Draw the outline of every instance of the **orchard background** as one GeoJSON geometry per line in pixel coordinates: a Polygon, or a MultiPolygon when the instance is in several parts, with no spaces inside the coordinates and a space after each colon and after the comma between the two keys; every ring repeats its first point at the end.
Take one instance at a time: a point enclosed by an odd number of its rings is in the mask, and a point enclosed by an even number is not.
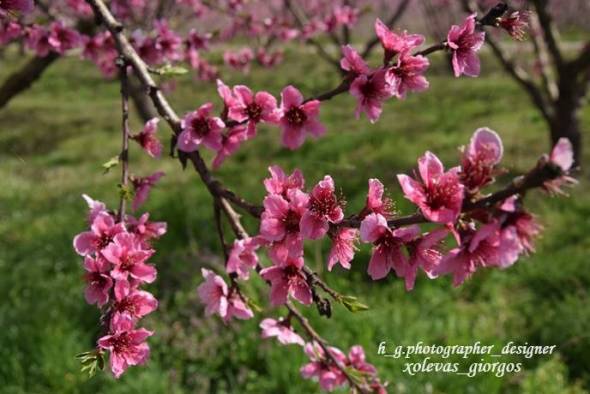
{"type": "MultiPolygon", "coordinates": [[[[299,366],[305,363],[305,354],[259,340],[258,318],[225,326],[219,319],[205,318],[196,291],[202,267],[222,267],[223,261],[216,233],[212,231],[210,197],[189,171],[181,172],[176,161],[165,158],[157,163],[136,152],[133,170],[144,174],[163,169],[167,174],[154,189],[145,207],[168,222],[168,234],[158,241],[159,252],[153,259],[159,270],[158,280],[148,288],[160,301],[158,312],[146,317],[147,325],[158,333],[151,338],[151,361],[144,367],[131,369],[118,381],[103,373],[90,380],[80,372],[76,354],[94,345],[99,312],[82,302],[83,286],[79,258],[71,249],[71,237],[85,227],[80,212],[86,208],[79,191],[116,206],[117,171],[101,175],[101,165],[119,150],[119,86],[106,83],[95,67],[72,56],[51,67],[29,91],[19,96],[0,112],[0,313],[0,378],[3,393],[51,392],[163,393],[178,392],[318,392],[317,384],[299,378],[299,366]]],[[[365,275],[365,264],[353,263],[351,273],[337,267],[325,280],[344,294],[356,294],[371,310],[353,314],[335,304],[336,318],[320,318],[312,308],[306,314],[316,328],[344,347],[358,343],[364,346],[368,359],[395,392],[466,392],[583,393],[590,387],[590,327],[588,251],[590,247],[590,191],[584,174],[569,198],[528,197],[529,206],[547,227],[537,245],[537,253],[521,260],[507,271],[483,270],[457,289],[447,277],[432,282],[420,276],[412,293],[404,291],[403,282],[392,275],[376,283],[365,275]],[[558,346],[555,355],[524,360],[525,372],[502,378],[483,374],[473,378],[443,374],[403,375],[401,363],[376,356],[376,346],[382,340],[405,344],[418,342],[448,344],[481,342],[502,346],[509,340],[558,346]]],[[[503,176],[507,180],[527,170],[547,148],[546,127],[540,115],[487,50],[483,50],[481,77],[474,79],[452,79],[444,55],[434,55],[429,75],[431,86],[427,94],[411,95],[404,101],[388,101],[377,124],[354,120],[352,96],[339,97],[337,104],[323,106],[321,118],[328,130],[325,136],[292,153],[279,146],[277,133],[261,125],[258,137],[225,162],[217,174],[250,201],[261,201],[268,163],[280,164],[285,169],[301,168],[311,185],[328,171],[346,194],[349,208],[361,210],[366,196],[366,178],[381,178],[400,210],[411,211],[411,204],[404,199],[394,174],[409,171],[426,148],[436,153],[445,163],[458,160],[457,146],[465,144],[475,128],[485,125],[501,133],[505,148],[504,166],[514,171],[503,176]]],[[[320,93],[338,84],[339,77],[330,66],[310,54],[310,49],[292,45],[285,47],[285,61],[270,71],[254,67],[248,74],[224,75],[224,83],[261,87],[275,95],[289,83],[308,93],[320,93]]],[[[215,85],[179,75],[170,101],[181,114],[216,96],[215,85]]],[[[27,61],[12,48],[2,54],[0,76],[4,77],[27,61]]],[[[306,251],[306,264],[319,272],[324,271],[327,251],[314,245],[306,251]]],[[[574,29],[560,39],[576,44],[588,34],[574,29]]],[[[590,128],[590,109],[586,104],[581,113],[582,128],[590,128]]],[[[588,162],[590,145],[584,141],[582,162],[588,162]]],[[[139,130],[143,123],[133,114],[131,130],[139,130]]],[[[355,261],[369,261],[368,250],[362,250],[355,261]]]]}

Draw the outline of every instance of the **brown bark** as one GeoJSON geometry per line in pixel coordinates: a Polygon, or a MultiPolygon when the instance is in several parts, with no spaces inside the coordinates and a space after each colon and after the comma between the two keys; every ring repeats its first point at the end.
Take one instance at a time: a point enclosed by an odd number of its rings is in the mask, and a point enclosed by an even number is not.
{"type": "Polygon", "coordinates": [[[145,90],[135,76],[131,76],[129,80],[129,94],[133,102],[135,108],[139,117],[145,122],[153,118],[159,116],[153,105],[149,96],[145,90]]]}

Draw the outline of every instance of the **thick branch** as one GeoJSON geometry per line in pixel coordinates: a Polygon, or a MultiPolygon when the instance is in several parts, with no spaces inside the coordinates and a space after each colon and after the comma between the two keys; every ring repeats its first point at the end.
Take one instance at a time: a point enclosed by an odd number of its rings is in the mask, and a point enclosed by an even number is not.
{"type": "Polygon", "coordinates": [[[553,23],[552,22],[551,17],[547,9],[548,4],[548,0],[532,0],[537,13],[539,22],[548,50],[556,69],[559,70],[563,67],[563,60],[562,55],[556,40],[553,23]]]}

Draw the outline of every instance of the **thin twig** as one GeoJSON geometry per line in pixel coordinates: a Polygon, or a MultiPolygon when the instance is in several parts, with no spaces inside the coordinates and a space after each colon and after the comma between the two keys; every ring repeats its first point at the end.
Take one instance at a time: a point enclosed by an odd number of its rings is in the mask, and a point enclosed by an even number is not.
{"type": "Polygon", "coordinates": [[[124,58],[121,57],[117,59],[117,66],[119,67],[122,115],[122,146],[119,158],[122,170],[121,173],[120,193],[121,193],[118,212],[118,220],[119,222],[123,221],[125,214],[126,203],[129,193],[129,168],[128,170],[129,162],[129,106],[128,102],[129,96],[128,85],[127,64],[124,58]]]}

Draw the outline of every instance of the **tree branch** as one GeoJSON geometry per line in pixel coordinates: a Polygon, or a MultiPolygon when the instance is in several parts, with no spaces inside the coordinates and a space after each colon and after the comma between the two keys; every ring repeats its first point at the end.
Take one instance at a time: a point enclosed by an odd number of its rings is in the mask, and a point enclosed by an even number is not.
{"type": "Polygon", "coordinates": [[[120,58],[116,61],[119,68],[122,116],[122,149],[119,158],[122,167],[121,176],[120,193],[121,193],[118,212],[118,221],[122,222],[125,217],[126,202],[129,195],[129,173],[128,169],[129,161],[129,107],[128,103],[129,95],[129,91],[127,69],[127,64],[124,58],[120,58]]]}
{"type": "Polygon", "coordinates": [[[551,17],[547,9],[548,4],[548,0],[532,0],[536,10],[538,17],[540,27],[547,45],[548,51],[557,70],[561,69],[563,65],[563,58],[557,42],[551,17]]]}

